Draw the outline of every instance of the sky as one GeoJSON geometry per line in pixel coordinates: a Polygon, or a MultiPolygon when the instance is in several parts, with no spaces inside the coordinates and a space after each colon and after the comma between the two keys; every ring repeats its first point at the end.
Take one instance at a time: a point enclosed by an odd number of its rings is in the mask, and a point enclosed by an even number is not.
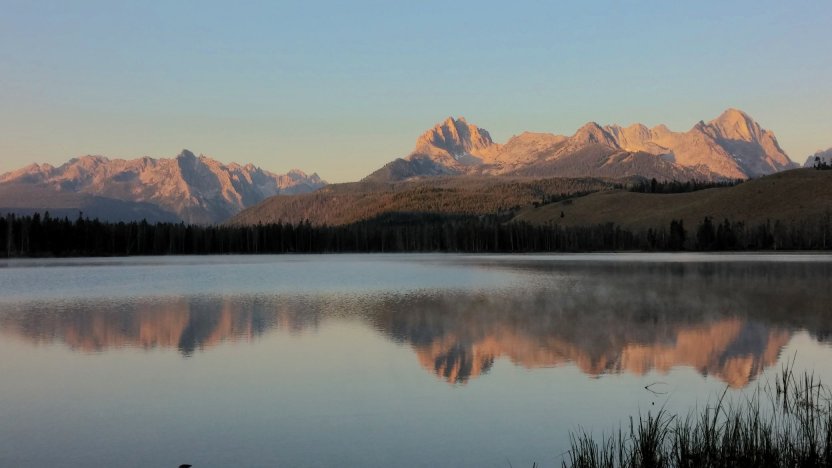
{"type": "Polygon", "coordinates": [[[318,173],[330,182],[357,180],[391,160],[408,154],[419,134],[448,116],[461,116],[487,130],[498,143],[526,130],[570,134],[586,122],[664,124],[680,132],[731,107],[741,108],[774,133],[792,159],[802,163],[809,154],[832,145],[832,1],[737,1],[663,2],[639,1],[554,2],[548,1],[509,2],[225,1],[0,0],[0,173],[35,162],[58,164],[78,155],[95,154],[121,158],[174,156],[184,148],[227,162],[252,163],[278,173],[294,168],[318,173]]]}

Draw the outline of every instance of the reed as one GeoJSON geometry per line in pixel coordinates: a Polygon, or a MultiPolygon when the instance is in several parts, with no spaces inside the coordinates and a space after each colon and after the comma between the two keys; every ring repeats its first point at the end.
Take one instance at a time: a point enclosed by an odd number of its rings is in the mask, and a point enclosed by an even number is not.
{"type": "Polygon", "coordinates": [[[628,426],[611,435],[597,439],[584,431],[570,435],[571,446],[563,463],[564,467],[587,468],[648,468],[787,467],[832,467],[832,393],[812,373],[794,374],[792,361],[781,369],[773,386],[761,384],[750,394],[733,399],[727,398],[727,390],[701,410],[695,410],[684,416],[671,414],[663,408],[631,419],[628,426]]]}

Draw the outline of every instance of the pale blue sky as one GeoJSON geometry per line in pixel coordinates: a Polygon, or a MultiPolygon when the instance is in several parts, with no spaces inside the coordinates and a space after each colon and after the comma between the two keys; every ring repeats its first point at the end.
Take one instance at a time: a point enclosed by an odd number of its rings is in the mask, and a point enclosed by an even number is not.
{"type": "Polygon", "coordinates": [[[709,120],[728,107],[739,107],[775,133],[792,159],[802,162],[809,153],[832,146],[832,1],[805,2],[573,2],[332,2],[94,1],[0,0],[0,173],[35,161],[57,163],[85,153],[128,158],[141,156],[172,157],[184,147],[226,162],[251,162],[279,173],[296,166],[332,181],[356,180],[395,157],[406,155],[421,132],[449,115],[461,116],[490,131],[498,142],[524,130],[572,134],[583,122],[666,124],[675,130],[687,130],[699,120],[709,120]]]}

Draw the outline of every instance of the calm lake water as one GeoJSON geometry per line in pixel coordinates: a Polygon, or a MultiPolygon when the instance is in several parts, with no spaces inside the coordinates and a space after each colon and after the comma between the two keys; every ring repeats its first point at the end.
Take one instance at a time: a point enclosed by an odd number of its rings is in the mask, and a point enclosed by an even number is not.
{"type": "Polygon", "coordinates": [[[621,254],[538,256],[371,255],[185,257],[8,261],[0,263],[0,466],[75,466],[174,467],[188,462],[197,468],[235,466],[459,466],[500,467],[559,466],[572,430],[608,431],[638,412],[655,411],[660,405],[683,413],[728,389],[735,398],[769,381],[784,362],[795,360],[797,371],[808,367],[824,380],[832,381],[832,257],[824,255],[751,255],[621,254]]]}

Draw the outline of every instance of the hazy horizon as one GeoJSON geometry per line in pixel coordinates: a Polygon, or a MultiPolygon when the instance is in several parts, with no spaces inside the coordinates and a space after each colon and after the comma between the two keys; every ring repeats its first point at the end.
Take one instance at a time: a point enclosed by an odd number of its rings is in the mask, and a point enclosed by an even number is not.
{"type": "Polygon", "coordinates": [[[296,167],[334,182],[357,180],[396,157],[407,155],[419,133],[452,114],[489,130],[496,142],[525,131],[571,134],[584,123],[665,125],[684,132],[700,120],[711,120],[730,107],[742,109],[775,135],[793,161],[802,163],[811,152],[832,146],[832,64],[825,59],[832,44],[826,27],[832,20],[832,5],[815,2],[785,5],[775,2],[702,3],[693,5],[599,3],[594,5],[500,4],[467,2],[390,5],[380,2],[308,5],[298,1],[230,9],[217,2],[182,2],[177,4],[24,2],[0,0],[6,13],[0,20],[0,52],[5,68],[0,77],[0,124],[7,132],[0,142],[0,173],[35,162],[57,164],[81,155],[98,154],[113,158],[174,157],[183,147],[225,162],[251,163],[277,173],[296,167]]]}

